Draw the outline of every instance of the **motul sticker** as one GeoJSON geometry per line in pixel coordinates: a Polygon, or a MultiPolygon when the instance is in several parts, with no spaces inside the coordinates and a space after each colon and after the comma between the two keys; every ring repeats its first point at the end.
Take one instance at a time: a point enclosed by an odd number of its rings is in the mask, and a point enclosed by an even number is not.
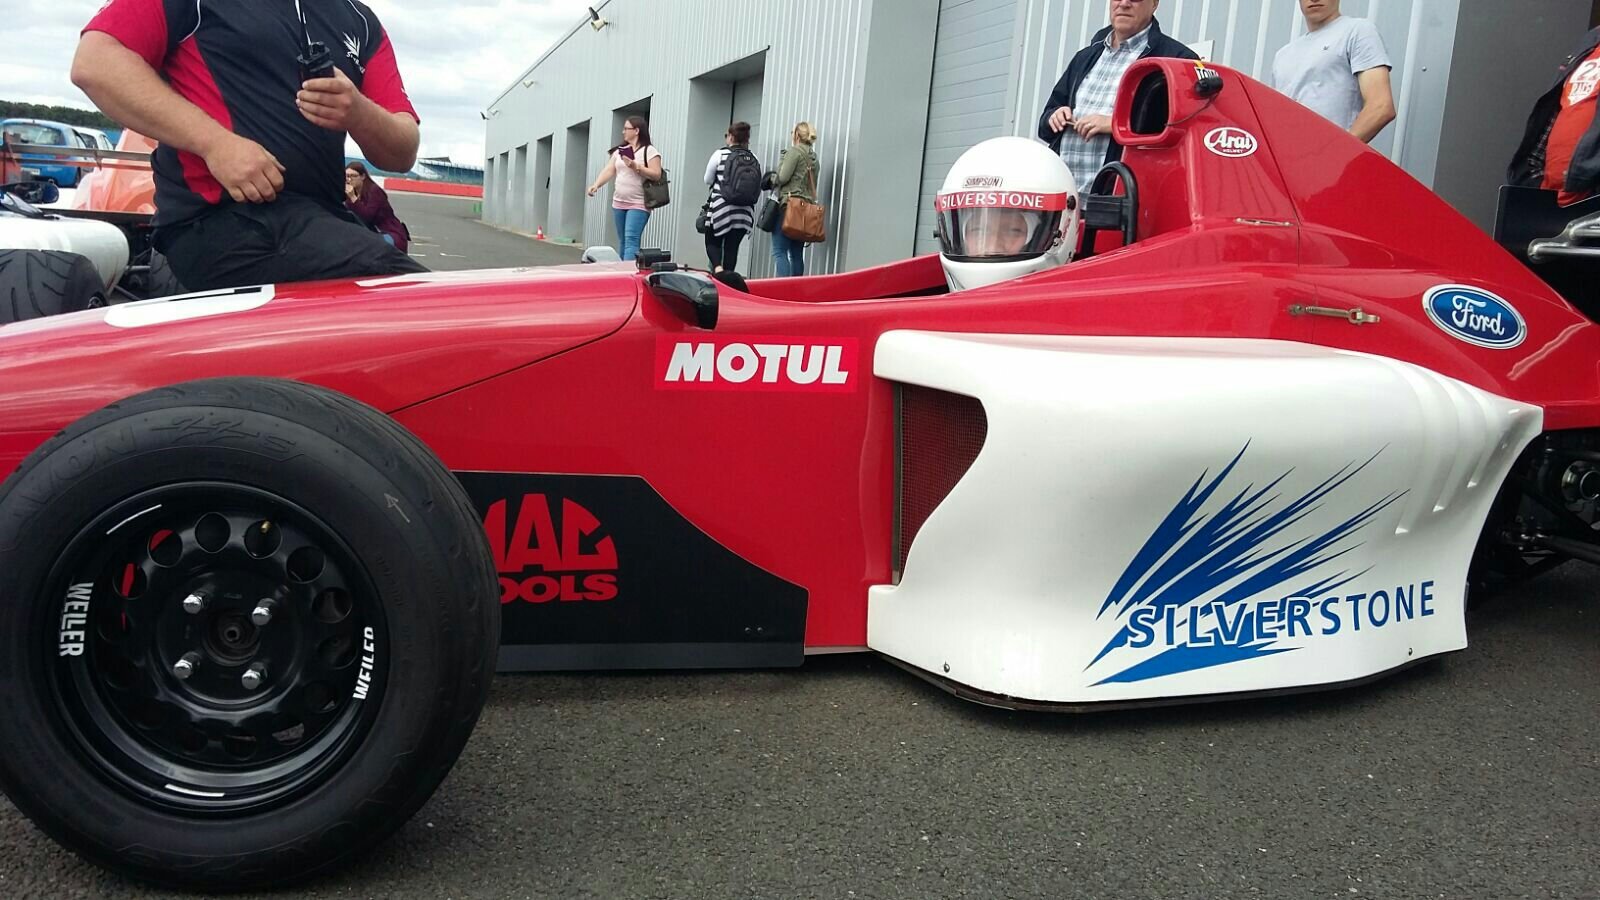
{"type": "Polygon", "coordinates": [[[1212,130],[1205,135],[1204,144],[1209,151],[1219,156],[1230,158],[1244,158],[1252,155],[1258,150],[1258,142],[1255,136],[1241,129],[1229,126],[1224,126],[1212,130]]]}
{"type": "Polygon", "coordinates": [[[1066,209],[1068,198],[1066,193],[1040,193],[1009,191],[961,191],[942,194],[936,197],[936,212],[973,208],[999,208],[1029,211],[1060,211],[1066,209]]]}
{"type": "Polygon", "coordinates": [[[860,379],[858,371],[858,341],[852,338],[804,339],[782,336],[744,336],[738,339],[688,340],[660,335],[657,345],[655,382],[658,389],[719,391],[854,392],[860,379]]]}

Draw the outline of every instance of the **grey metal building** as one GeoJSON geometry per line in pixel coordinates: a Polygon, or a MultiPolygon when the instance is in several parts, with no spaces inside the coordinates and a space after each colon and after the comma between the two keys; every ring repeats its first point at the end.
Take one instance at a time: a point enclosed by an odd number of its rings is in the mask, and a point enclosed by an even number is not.
{"type": "MultiPolygon", "coordinates": [[[[854,269],[935,250],[930,215],[933,194],[959,153],[985,138],[1006,134],[1032,135],[1041,107],[1067,62],[1109,18],[1107,0],[609,0],[595,7],[604,24],[580,23],[487,106],[485,221],[586,244],[617,243],[610,213],[610,189],[585,197],[627,115],[645,114],[672,179],[673,204],[653,214],[642,244],[670,248],[678,260],[705,263],[693,222],[705,195],[703,169],[731,120],[754,124],[752,151],[773,166],[796,121],[809,121],[819,130],[820,198],[828,206],[830,241],[807,250],[810,272],[854,269]]],[[[1594,0],[1343,0],[1344,13],[1374,20],[1395,63],[1392,78],[1400,115],[1374,145],[1487,228],[1493,217],[1495,191],[1530,107],[1594,15],[1594,0]]],[[[1157,15],[1164,29],[1211,59],[1266,80],[1276,50],[1305,29],[1294,0],[1161,0],[1157,15]]],[[[771,272],[767,238],[758,232],[741,253],[740,271],[760,275],[771,272]]]]}

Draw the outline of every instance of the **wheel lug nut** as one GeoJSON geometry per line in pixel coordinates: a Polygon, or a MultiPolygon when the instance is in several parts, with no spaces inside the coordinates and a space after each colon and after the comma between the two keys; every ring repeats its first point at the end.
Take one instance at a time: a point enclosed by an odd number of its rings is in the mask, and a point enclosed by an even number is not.
{"type": "Polygon", "coordinates": [[[265,682],[267,675],[267,670],[265,664],[258,662],[252,664],[241,677],[241,683],[245,689],[253,691],[259,689],[265,682]]]}
{"type": "Polygon", "coordinates": [[[202,594],[197,592],[189,594],[181,603],[185,612],[194,615],[203,612],[207,604],[206,597],[202,594]]]}
{"type": "Polygon", "coordinates": [[[270,599],[262,599],[251,613],[251,622],[258,627],[264,627],[270,623],[278,606],[277,601],[270,599]]]}
{"type": "Polygon", "coordinates": [[[174,676],[180,680],[188,680],[194,673],[201,659],[199,653],[191,652],[186,654],[175,663],[172,670],[174,676]]]}

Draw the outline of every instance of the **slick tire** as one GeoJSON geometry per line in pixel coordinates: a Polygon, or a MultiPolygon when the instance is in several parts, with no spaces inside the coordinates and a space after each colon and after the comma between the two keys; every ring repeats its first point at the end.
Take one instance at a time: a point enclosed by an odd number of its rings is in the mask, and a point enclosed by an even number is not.
{"type": "Polygon", "coordinates": [[[99,275],[90,260],[80,254],[49,250],[0,250],[0,325],[104,305],[105,300],[99,275]]]}
{"type": "Polygon", "coordinates": [[[185,889],[240,891],[311,879],[370,849],[415,813],[441,783],[469,738],[490,686],[499,634],[498,584],[483,526],[458,482],[420,441],[380,412],[329,390],[281,380],[229,378],[185,383],[140,394],[86,416],[38,448],[0,488],[0,787],[44,832],[89,860],[134,878],[185,889]]]}
{"type": "Polygon", "coordinates": [[[149,270],[141,276],[140,282],[135,292],[143,299],[158,299],[183,294],[187,292],[172,269],[166,257],[158,251],[151,249],[149,260],[149,270]]]}

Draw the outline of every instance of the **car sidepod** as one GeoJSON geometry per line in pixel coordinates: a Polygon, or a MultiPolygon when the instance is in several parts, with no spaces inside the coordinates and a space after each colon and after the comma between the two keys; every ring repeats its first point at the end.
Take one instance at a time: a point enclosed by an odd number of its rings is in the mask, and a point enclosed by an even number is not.
{"type": "MultiPolygon", "coordinates": [[[[901,331],[883,336],[873,363],[879,377],[977,399],[987,420],[986,437],[971,466],[910,538],[899,580],[869,590],[868,642],[871,647],[958,690],[1006,705],[1136,702],[1305,688],[1362,680],[1466,645],[1463,592],[1474,546],[1510,465],[1542,428],[1543,411],[1397,360],[1282,341],[961,335],[901,331]]],[[[901,495],[917,489],[902,466],[901,495]]]]}

